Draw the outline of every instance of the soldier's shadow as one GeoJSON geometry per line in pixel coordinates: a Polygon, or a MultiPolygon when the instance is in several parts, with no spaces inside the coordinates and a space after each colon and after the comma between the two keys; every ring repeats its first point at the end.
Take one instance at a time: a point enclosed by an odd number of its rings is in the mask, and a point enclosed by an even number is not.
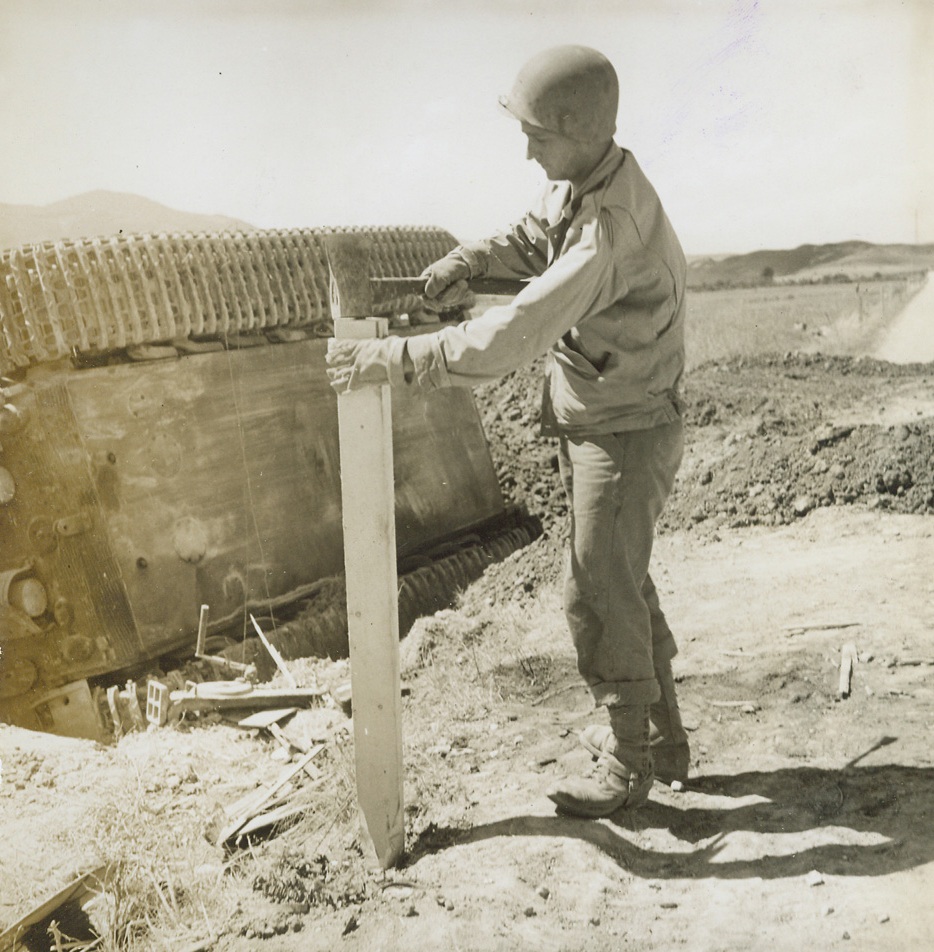
{"type": "Polygon", "coordinates": [[[647,805],[635,812],[619,811],[602,823],[565,816],[517,816],[464,830],[429,830],[411,847],[410,858],[452,845],[477,842],[495,837],[572,837],[587,840],[632,873],[650,878],[776,878],[804,875],[811,871],[852,876],[875,876],[915,867],[934,860],[934,826],[930,822],[934,768],[890,765],[835,769],[792,767],[727,775],[708,775],[690,781],[684,794],[675,794],[658,787],[647,805]],[[677,842],[654,848],[639,845],[659,837],[650,830],[667,830],[677,842]]]}

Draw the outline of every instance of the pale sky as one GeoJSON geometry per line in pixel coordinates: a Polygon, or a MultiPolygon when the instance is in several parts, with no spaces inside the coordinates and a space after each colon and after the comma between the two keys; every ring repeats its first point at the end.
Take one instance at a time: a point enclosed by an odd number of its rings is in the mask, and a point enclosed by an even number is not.
{"type": "Polygon", "coordinates": [[[597,47],[615,63],[622,86],[617,141],[631,149],[654,183],[688,254],[735,252],[852,239],[886,242],[934,242],[934,0],[452,0],[0,0],[0,203],[42,205],[93,189],[132,192],[181,210],[233,216],[264,228],[354,224],[439,225],[463,240],[486,236],[527,209],[545,179],[527,159],[517,123],[495,105],[526,58],[542,49],[567,42],[597,47]]]}

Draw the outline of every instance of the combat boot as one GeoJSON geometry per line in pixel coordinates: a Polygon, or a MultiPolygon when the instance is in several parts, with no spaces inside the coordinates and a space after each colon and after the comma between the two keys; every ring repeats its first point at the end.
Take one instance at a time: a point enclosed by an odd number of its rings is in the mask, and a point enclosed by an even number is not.
{"type": "MultiPolygon", "coordinates": [[[[676,780],[684,783],[688,777],[690,762],[690,750],[687,735],[682,724],[670,660],[656,665],[655,674],[661,690],[661,698],[650,707],[651,728],[650,733],[650,744],[656,779],[668,784],[676,780]]],[[[601,757],[614,736],[611,727],[602,725],[590,725],[580,733],[579,740],[595,759],[601,757]]]]}
{"type": "Polygon", "coordinates": [[[607,816],[622,808],[635,809],[645,804],[648,799],[654,780],[649,744],[649,705],[608,708],[611,723],[610,736],[605,742],[595,769],[583,777],[566,779],[555,784],[547,793],[561,811],[582,817],[593,818],[607,816]]]}

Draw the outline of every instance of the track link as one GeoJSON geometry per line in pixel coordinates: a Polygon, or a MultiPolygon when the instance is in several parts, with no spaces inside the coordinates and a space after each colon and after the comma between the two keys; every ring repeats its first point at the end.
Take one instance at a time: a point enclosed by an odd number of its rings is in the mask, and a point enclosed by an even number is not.
{"type": "MultiPolygon", "coordinates": [[[[127,348],[189,340],[220,339],[272,330],[303,330],[313,336],[331,336],[331,323],[327,264],[323,240],[326,235],[347,232],[364,234],[372,240],[372,277],[398,277],[415,275],[457,245],[455,238],[440,228],[376,227],[372,228],[322,228],[213,234],[133,235],[50,242],[11,249],[0,254],[0,373],[76,355],[101,355],[127,348]]],[[[390,302],[397,311],[413,306],[414,301],[390,302]]]]}

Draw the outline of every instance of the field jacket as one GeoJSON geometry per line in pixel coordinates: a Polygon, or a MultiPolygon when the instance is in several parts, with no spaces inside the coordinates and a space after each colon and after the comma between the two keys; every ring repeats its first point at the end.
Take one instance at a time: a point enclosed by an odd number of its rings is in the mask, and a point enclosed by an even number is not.
{"type": "Polygon", "coordinates": [[[681,411],[678,389],[684,366],[685,257],[655,191],[630,152],[613,144],[589,177],[576,190],[569,182],[549,183],[538,207],[509,229],[489,239],[461,245],[450,253],[468,265],[471,276],[530,278],[528,284],[510,303],[490,308],[475,319],[406,341],[419,387],[470,386],[492,381],[547,353],[542,419],[544,434],[577,436],[648,428],[677,419],[681,411]]]}

